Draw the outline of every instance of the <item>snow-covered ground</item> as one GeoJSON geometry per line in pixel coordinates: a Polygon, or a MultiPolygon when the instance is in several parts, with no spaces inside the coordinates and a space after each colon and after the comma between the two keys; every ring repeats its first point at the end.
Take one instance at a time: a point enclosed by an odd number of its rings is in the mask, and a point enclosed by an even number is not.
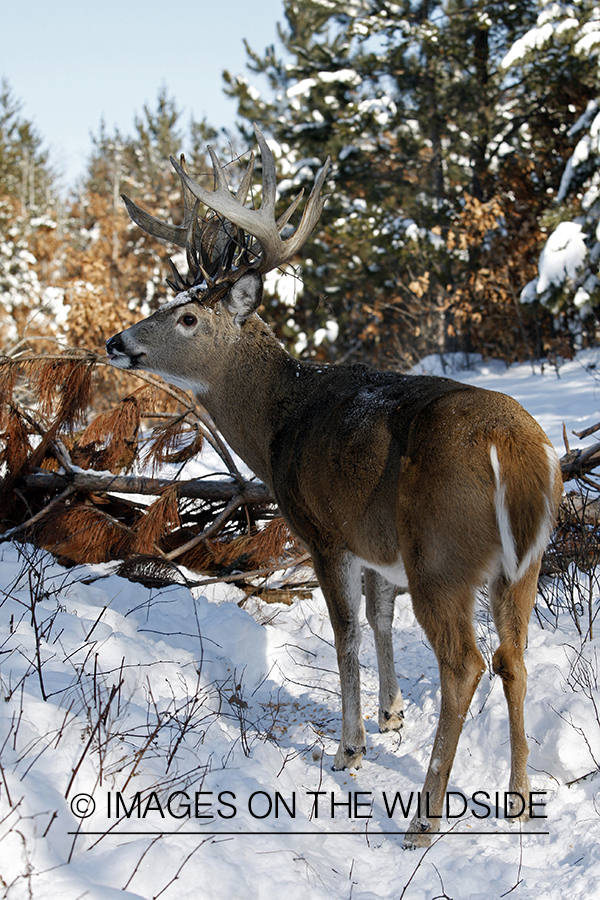
{"type": "MultiPolygon", "coordinates": [[[[487,900],[504,896],[553,900],[596,897],[600,880],[600,739],[597,638],[582,643],[568,611],[554,619],[544,599],[532,618],[528,653],[529,689],[526,707],[531,785],[546,799],[545,815],[518,828],[470,799],[479,790],[501,798],[508,785],[509,755],[506,706],[499,678],[487,674],[478,688],[460,743],[448,790],[456,792],[451,814],[468,804],[463,816],[441,824],[454,830],[427,851],[403,852],[401,831],[408,825],[400,804],[416,804],[433,742],[439,699],[437,665],[412,614],[409,596],[399,596],[394,626],[397,667],[407,709],[403,738],[378,734],[376,661],[372,635],[365,623],[361,663],[369,752],[361,770],[349,773],[330,770],[341,724],[337,671],[331,630],[321,592],[297,598],[291,607],[251,601],[240,608],[241,591],[222,584],[193,596],[184,588],[149,589],[114,576],[99,579],[103,566],[64,569],[34,549],[3,544],[0,548],[0,891],[1,897],[69,900],[123,898],[287,898],[339,898],[345,900],[385,898],[487,900]]],[[[589,352],[555,370],[487,363],[447,375],[514,395],[539,420],[562,454],[562,423],[577,431],[600,419],[600,354],[589,352]]],[[[477,625],[487,660],[494,641],[483,607],[477,625]]],[[[598,585],[581,582],[581,598],[598,606],[598,585]]],[[[439,361],[429,358],[421,368],[440,373],[439,361]]]]}

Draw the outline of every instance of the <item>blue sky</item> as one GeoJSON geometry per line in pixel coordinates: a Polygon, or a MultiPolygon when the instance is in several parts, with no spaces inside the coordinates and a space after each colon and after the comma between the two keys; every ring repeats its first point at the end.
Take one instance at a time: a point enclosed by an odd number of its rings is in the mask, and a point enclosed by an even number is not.
{"type": "Polygon", "coordinates": [[[284,22],[282,0],[209,0],[105,0],[94,4],[81,0],[28,0],[10,3],[0,2],[0,76],[9,80],[14,96],[22,102],[22,115],[33,122],[50,151],[53,164],[63,176],[63,184],[71,185],[83,171],[91,147],[90,132],[96,132],[103,116],[109,131],[116,125],[124,134],[132,132],[134,116],[141,113],[144,103],[154,106],[159,89],[164,83],[182,111],[184,126],[192,113],[197,120],[205,116],[214,127],[231,126],[235,119],[235,103],[222,93],[221,70],[247,74],[243,37],[257,53],[277,40],[276,22],[284,22]]]}

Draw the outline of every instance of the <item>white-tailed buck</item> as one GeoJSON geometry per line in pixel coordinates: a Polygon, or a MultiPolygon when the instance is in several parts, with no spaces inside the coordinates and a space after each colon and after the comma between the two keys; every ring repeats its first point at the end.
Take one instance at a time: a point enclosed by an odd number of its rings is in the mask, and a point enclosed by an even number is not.
{"type": "Polygon", "coordinates": [[[193,393],[207,409],[231,447],[271,489],[289,526],[310,551],[333,625],[341,681],[342,733],[333,768],[359,767],[366,748],[359,684],[359,609],[364,575],[367,618],[374,631],[380,679],[379,730],[396,731],[403,727],[403,703],[394,667],[391,632],[396,586],[409,584],[414,611],[436,653],[440,673],[442,710],[423,790],[428,796],[428,812],[412,819],[405,840],[406,846],[426,846],[438,827],[459,735],[485,664],[476,644],[472,620],[476,590],[487,582],[500,642],[492,666],[502,680],[508,706],[511,754],[510,790],[527,798],[530,789],[526,767],[528,752],[523,720],[526,674],[523,658],[540,565],[562,492],[561,472],[556,454],[542,429],[513,398],[440,378],[377,371],[362,365],[316,365],[291,358],[256,312],[262,301],[262,275],[294,257],[316,224],[326,200],[321,195],[330,160],[318,174],[297,230],[284,240],[281,233],[300,201],[300,195],[279,219],[275,218],[276,179],[274,157],[256,128],[262,159],[262,201],[259,210],[246,206],[253,171],[253,156],[236,196],[230,192],[218,160],[210,148],[216,183],[215,191],[203,190],[174,159],[186,202],[182,226],[163,224],[126,199],[131,217],[148,232],[186,248],[190,272],[185,281],[173,265],[172,286],[178,295],[149,317],[107,341],[109,361],[118,368],[148,370],[193,393]],[[211,210],[203,220],[197,215],[200,201],[211,210]]]}

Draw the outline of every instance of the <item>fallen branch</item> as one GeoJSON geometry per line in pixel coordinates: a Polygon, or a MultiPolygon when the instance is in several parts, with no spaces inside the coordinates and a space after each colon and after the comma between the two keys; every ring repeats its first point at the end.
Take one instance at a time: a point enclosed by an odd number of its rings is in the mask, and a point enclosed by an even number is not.
{"type": "Polygon", "coordinates": [[[48,491],[63,490],[70,486],[75,490],[97,493],[129,493],[158,496],[168,487],[177,486],[178,494],[182,497],[212,501],[229,501],[236,497],[241,497],[241,503],[258,504],[272,504],[276,502],[268,489],[262,482],[256,481],[239,483],[223,479],[194,479],[178,482],[167,479],[117,475],[87,471],[81,471],[70,474],[61,474],[39,471],[22,477],[21,481],[27,488],[48,491]]]}
{"type": "Polygon", "coordinates": [[[4,532],[0,537],[0,543],[11,540],[18,534],[27,530],[40,521],[40,520],[74,492],[75,488],[69,484],[65,488],[60,494],[52,499],[48,504],[27,520],[12,528],[4,532]]]}
{"type": "Polygon", "coordinates": [[[593,471],[596,467],[600,465],[600,443],[596,443],[590,447],[583,449],[570,450],[561,458],[560,463],[564,482],[575,478],[582,478],[593,471]]]}
{"type": "Polygon", "coordinates": [[[580,439],[582,439],[600,430],[600,422],[579,432],[573,431],[573,434],[580,439]]]}
{"type": "Polygon", "coordinates": [[[99,563],[120,559],[136,575],[157,583],[181,580],[171,559],[192,570],[215,576],[267,568],[287,561],[297,543],[276,511],[276,501],[265,484],[255,480],[246,480],[207,412],[196,406],[188,394],[146,373],[130,373],[145,384],[130,391],[108,411],[93,412],[94,366],[106,364],[89,354],[69,353],[56,356],[36,355],[16,360],[0,360],[0,514],[0,541],[15,538],[29,540],[69,563],[99,563]],[[211,445],[224,465],[222,474],[186,480],[125,474],[134,468],[153,476],[153,471],[168,463],[179,470],[201,451],[203,440],[211,445]],[[155,416],[160,421],[148,429],[143,423],[155,416]]]}

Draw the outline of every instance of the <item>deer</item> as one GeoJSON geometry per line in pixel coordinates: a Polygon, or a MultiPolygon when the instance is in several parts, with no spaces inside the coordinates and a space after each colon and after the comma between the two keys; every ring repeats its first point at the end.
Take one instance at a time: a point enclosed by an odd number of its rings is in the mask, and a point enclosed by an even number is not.
{"type": "Polygon", "coordinates": [[[317,364],[290,356],[257,312],[262,300],[264,275],[296,257],[320,218],[327,197],[321,194],[332,162],[328,159],[318,172],[298,225],[286,238],[288,223],[302,199],[302,191],[278,219],[275,215],[277,180],[275,158],[258,127],[254,126],[262,163],[262,197],[259,209],[247,205],[255,158],[253,152],[238,190],[233,194],[215,150],[208,146],[214,174],[214,191],[202,187],[189,176],[184,158],[170,160],[181,181],[184,203],[183,224],[163,223],[123,196],[132,220],[152,235],[185,249],[189,272],[184,278],[171,261],[173,298],[146,318],[107,340],[106,351],[112,367],[156,373],[168,382],[189,391],[208,412],[229,445],[270,489],[290,530],[308,548],[332,624],[340,678],[342,726],[332,769],[359,768],[366,753],[366,733],[361,710],[359,667],[359,609],[364,588],[367,621],[373,629],[379,677],[379,731],[400,732],[404,725],[403,701],[394,664],[392,625],[397,587],[408,584],[414,613],[435,653],[439,670],[441,701],[436,734],[422,792],[428,803],[416,812],[404,836],[404,847],[427,847],[438,828],[460,734],[475,691],[486,667],[476,642],[473,621],[476,593],[486,583],[499,642],[492,659],[493,672],[500,676],[508,708],[511,769],[509,791],[526,799],[529,795],[524,708],[527,678],[524,654],[543,553],[552,530],[562,492],[561,470],[556,452],[539,424],[510,396],[439,377],[377,370],[362,364],[317,364]],[[209,211],[200,217],[200,203],[209,211]]]}

